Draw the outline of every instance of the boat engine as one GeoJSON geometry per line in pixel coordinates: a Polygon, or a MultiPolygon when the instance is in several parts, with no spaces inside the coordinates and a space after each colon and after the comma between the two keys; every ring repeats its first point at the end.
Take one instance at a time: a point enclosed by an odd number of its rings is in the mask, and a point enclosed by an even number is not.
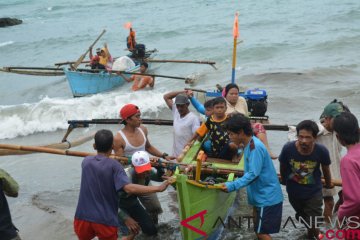
{"type": "Polygon", "coordinates": [[[135,50],[134,52],[135,58],[144,58],[145,56],[146,48],[144,44],[136,44],[135,46],[135,50]]]}
{"type": "Polygon", "coordinates": [[[251,114],[251,116],[265,116],[265,114],[267,110],[267,94],[265,90],[256,88],[254,89],[250,89],[246,91],[244,95],[247,102],[248,108],[248,110],[251,114]]]}

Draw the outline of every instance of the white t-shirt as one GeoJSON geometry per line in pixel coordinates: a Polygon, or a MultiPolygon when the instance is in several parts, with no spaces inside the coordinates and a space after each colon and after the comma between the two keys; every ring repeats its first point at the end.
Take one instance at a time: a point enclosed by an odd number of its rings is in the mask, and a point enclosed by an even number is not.
{"type": "Polygon", "coordinates": [[[200,125],[200,121],[199,119],[194,113],[190,112],[184,117],[181,118],[175,104],[172,108],[173,119],[173,134],[174,137],[173,142],[173,151],[172,155],[176,157],[178,157],[182,152],[185,146],[192,137],[200,125]]]}
{"type": "Polygon", "coordinates": [[[340,167],[341,153],[342,147],[338,140],[337,141],[336,135],[334,132],[330,132],[320,123],[318,123],[319,130],[320,130],[316,140],[316,142],[321,144],[325,146],[328,149],[330,156],[331,163],[330,166],[331,177],[334,179],[341,179],[340,172],[340,167]]]}

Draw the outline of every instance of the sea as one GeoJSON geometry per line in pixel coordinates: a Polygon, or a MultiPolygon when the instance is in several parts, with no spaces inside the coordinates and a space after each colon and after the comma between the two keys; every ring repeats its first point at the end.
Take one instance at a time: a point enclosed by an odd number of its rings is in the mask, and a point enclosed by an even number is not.
{"type": "MultiPolygon", "coordinates": [[[[236,53],[235,80],[241,87],[266,89],[268,96],[268,115],[272,124],[296,124],[305,119],[318,121],[324,106],[335,99],[343,101],[356,116],[360,118],[360,50],[360,0],[344,0],[340,1],[320,0],[316,1],[274,0],[253,1],[249,0],[225,1],[205,0],[169,1],[121,0],[105,0],[98,2],[79,0],[0,0],[0,17],[11,17],[23,20],[22,25],[0,28],[0,66],[54,67],[54,63],[77,60],[105,28],[107,32],[93,48],[101,47],[107,42],[111,54],[116,57],[127,55],[125,39],[129,31],[123,27],[126,22],[131,22],[137,36],[137,41],[146,45],[147,49],[158,49],[156,59],[216,61],[217,71],[208,65],[171,63],[152,64],[152,72],[157,74],[197,78],[192,85],[185,84],[183,80],[156,78],[155,89],[134,92],[130,91],[131,85],[127,84],[111,91],[81,98],[73,98],[67,81],[64,76],[51,77],[18,75],[0,72],[0,143],[23,145],[44,145],[60,142],[68,127],[67,121],[119,117],[119,110],[124,104],[131,103],[138,105],[144,118],[171,119],[171,113],[163,99],[164,93],[189,87],[204,90],[214,90],[216,84],[225,85],[231,81],[233,50],[233,38],[232,31],[235,13],[239,12],[240,41],[236,53]]],[[[73,229],[73,219],[79,191],[82,158],[38,153],[29,155],[0,156],[0,168],[5,169],[20,185],[19,198],[8,198],[13,220],[23,240],[44,239],[76,239],[73,229]]],[[[164,211],[160,218],[159,239],[181,239],[179,218],[177,211],[176,193],[170,186],[167,191],[159,195],[164,211]]],[[[150,143],[161,151],[172,152],[172,127],[148,125],[150,143]]],[[[245,225],[234,228],[225,228],[219,239],[256,239],[253,230],[245,225]]],[[[289,224],[273,235],[274,239],[305,239],[306,228],[289,224]]],[[[71,141],[103,128],[117,132],[121,125],[90,125],[90,127],[75,129],[67,139],[71,141]]],[[[283,145],[288,141],[288,133],[283,131],[268,131],[270,146],[274,153],[279,154],[283,145]]],[[[250,213],[244,195],[240,194],[239,206],[232,212],[236,216],[243,216],[250,213]]],[[[294,217],[294,212],[288,201],[285,188],[284,195],[283,226],[289,217],[294,217]]],[[[93,152],[92,140],[72,150],[93,152]]],[[[273,161],[277,169],[279,162],[273,161]]],[[[138,239],[147,239],[142,235],[138,239]]]]}

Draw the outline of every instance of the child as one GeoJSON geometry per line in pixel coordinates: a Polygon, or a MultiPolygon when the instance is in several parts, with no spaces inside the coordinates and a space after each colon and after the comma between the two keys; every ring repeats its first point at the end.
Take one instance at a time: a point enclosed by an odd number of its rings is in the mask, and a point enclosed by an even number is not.
{"type": "MultiPolygon", "coordinates": [[[[137,222],[139,226],[139,232],[140,230],[147,236],[155,236],[157,233],[156,224],[158,224],[158,216],[162,211],[161,205],[156,193],[144,195],[136,195],[128,194],[123,191],[119,191],[119,215],[120,229],[123,236],[122,240],[131,240],[135,238],[137,232],[129,231],[132,222],[137,222]]],[[[155,169],[151,167],[149,154],[144,151],[137,151],[132,156],[132,167],[128,171],[129,178],[132,183],[140,184],[146,186],[151,185],[150,180],[158,182],[163,182],[162,175],[165,173],[163,169],[159,167],[155,169]]]]}
{"type": "Polygon", "coordinates": [[[223,97],[218,97],[213,100],[213,113],[197,130],[190,142],[193,140],[200,140],[208,133],[210,141],[212,142],[211,153],[207,153],[212,157],[219,158],[230,160],[237,160],[233,157],[236,157],[237,147],[230,144],[229,137],[224,126],[227,119],[227,115],[225,114],[226,110],[226,102],[223,97]]]}
{"type": "Polygon", "coordinates": [[[119,225],[117,213],[118,211],[118,198],[117,191],[122,190],[130,194],[143,194],[164,191],[170,183],[166,182],[159,186],[143,186],[135,184],[131,184],[121,164],[113,159],[109,158],[113,148],[113,135],[111,131],[107,130],[99,130],[95,135],[95,140],[94,149],[96,149],[98,154],[95,156],[86,156],[82,163],[82,172],[79,198],[74,221],[74,229],[76,234],[80,240],[91,239],[97,236],[99,239],[116,240],[118,236],[117,229],[119,225]]]}

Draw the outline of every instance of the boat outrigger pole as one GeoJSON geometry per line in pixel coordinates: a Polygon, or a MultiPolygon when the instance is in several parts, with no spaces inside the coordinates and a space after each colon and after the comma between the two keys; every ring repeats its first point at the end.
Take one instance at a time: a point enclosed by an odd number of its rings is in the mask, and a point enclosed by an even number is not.
{"type": "MultiPolygon", "coordinates": [[[[90,124],[120,124],[122,121],[122,119],[93,119],[89,120],[69,120],[68,122],[69,126],[66,133],[63,138],[61,142],[66,142],[69,135],[75,128],[85,128],[89,127],[90,124]]],[[[142,119],[142,124],[163,125],[168,126],[172,126],[173,124],[173,120],[161,119],[142,119]]],[[[283,131],[287,131],[289,130],[289,126],[285,124],[284,125],[268,124],[263,124],[264,128],[267,130],[283,131]]],[[[256,121],[263,120],[267,120],[267,117],[250,117],[251,120],[256,121]]]]}
{"type": "MultiPolygon", "coordinates": [[[[69,126],[66,133],[63,138],[62,141],[63,142],[67,141],[67,138],[72,131],[76,128],[85,128],[89,127],[90,124],[120,124],[122,121],[122,119],[93,119],[89,120],[69,120],[68,122],[69,126]]],[[[173,121],[171,120],[157,119],[142,119],[142,123],[144,124],[163,125],[171,126],[173,125],[173,121]]]]}

